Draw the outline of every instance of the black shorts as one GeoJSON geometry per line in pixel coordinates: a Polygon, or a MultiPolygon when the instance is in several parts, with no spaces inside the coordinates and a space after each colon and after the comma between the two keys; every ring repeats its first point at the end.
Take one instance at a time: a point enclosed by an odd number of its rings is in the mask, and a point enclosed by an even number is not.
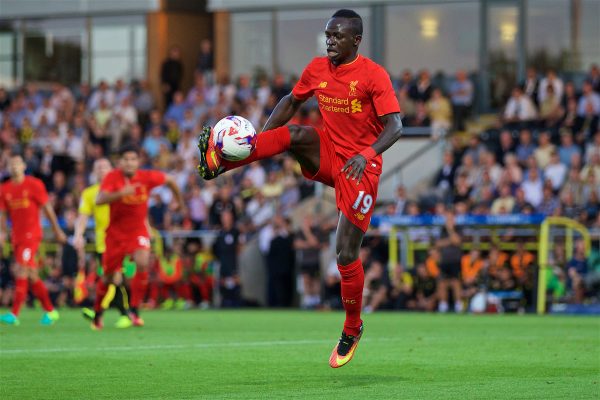
{"type": "Polygon", "coordinates": [[[450,263],[444,264],[443,262],[440,266],[440,278],[443,279],[459,279],[460,277],[460,264],[456,263],[450,263]]]}
{"type": "Polygon", "coordinates": [[[306,274],[312,277],[316,277],[319,276],[320,270],[320,264],[318,263],[309,263],[307,264],[302,264],[300,269],[302,274],[306,274]]]}

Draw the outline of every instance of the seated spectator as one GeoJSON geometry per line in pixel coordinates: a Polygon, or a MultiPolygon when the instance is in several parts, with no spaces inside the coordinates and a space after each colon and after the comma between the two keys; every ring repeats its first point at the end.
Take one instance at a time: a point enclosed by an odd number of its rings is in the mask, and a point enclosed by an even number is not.
{"type": "Polygon", "coordinates": [[[572,133],[567,129],[561,129],[560,134],[561,144],[558,150],[559,152],[560,162],[568,167],[571,167],[571,163],[574,154],[581,155],[581,151],[580,147],[574,144],[573,137],[572,133]]]}
{"type": "Polygon", "coordinates": [[[543,169],[549,164],[552,153],[556,151],[555,147],[550,141],[550,136],[549,132],[545,131],[540,133],[539,138],[539,142],[538,146],[534,151],[534,156],[536,160],[537,164],[539,168],[543,169]]]}
{"type": "Polygon", "coordinates": [[[443,162],[442,166],[438,172],[435,179],[434,184],[436,189],[436,193],[439,198],[445,199],[450,192],[454,185],[454,181],[456,172],[456,166],[454,162],[454,158],[452,152],[448,151],[445,151],[443,157],[443,162]]]}
{"type": "Polygon", "coordinates": [[[600,94],[594,92],[591,82],[584,82],[583,86],[582,95],[579,100],[577,108],[577,115],[578,119],[577,124],[577,131],[594,132],[598,124],[598,119],[600,115],[600,94]]]}
{"type": "Polygon", "coordinates": [[[543,125],[547,128],[552,128],[556,127],[562,119],[564,114],[564,110],[560,103],[560,98],[555,94],[553,85],[549,85],[547,88],[547,95],[544,101],[540,103],[540,118],[543,125]]]}
{"type": "Polygon", "coordinates": [[[567,277],[568,275],[567,285],[569,290],[573,291],[575,303],[582,303],[585,296],[585,289],[584,280],[588,271],[588,266],[585,251],[585,246],[583,240],[576,240],[573,258],[567,262],[567,277]]]}
{"type": "Polygon", "coordinates": [[[512,90],[512,94],[509,99],[504,112],[504,122],[507,126],[514,127],[521,127],[526,126],[537,118],[537,111],[531,99],[523,94],[521,87],[516,87],[512,90]]]}
{"type": "Polygon", "coordinates": [[[543,191],[543,197],[541,203],[537,206],[536,211],[538,213],[546,216],[550,216],[554,215],[560,204],[558,198],[555,196],[551,186],[545,184],[543,191]]]}
{"type": "Polygon", "coordinates": [[[426,108],[425,103],[419,101],[416,104],[415,113],[412,118],[408,119],[408,126],[417,127],[426,127],[430,126],[431,122],[426,108]]]}
{"type": "Polygon", "coordinates": [[[523,172],[521,166],[519,165],[517,157],[513,153],[508,153],[505,157],[504,162],[505,166],[503,175],[502,179],[509,183],[513,187],[519,186],[523,180],[523,172]]]}
{"type": "Polygon", "coordinates": [[[436,279],[432,276],[430,274],[424,264],[420,263],[416,268],[413,280],[413,299],[408,307],[414,310],[432,312],[436,310],[437,306],[437,286],[436,279]]]}
{"type": "Polygon", "coordinates": [[[397,95],[399,105],[402,112],[402,120],[403,124],[408,125],[411,123],[416,114],[416,105],[414,101],[410,98],[408,92],[409,88],[401,88],[398,92],[398,97],[397,95]]]}
{"type": "Polygon", "coordinates": [[[531,132],[527,129],[523,129],[520,133],[519,139],[519,143],[516,148],[516,152],[515,152],[518,162],[522,165],[524,165],[527,159],[534,154],[535,146],[532,140],[531,132]]]}
{"type": "Polygon", "coordinates": [[[431,83],[429,71],[426,68],[420,71],[418,80],[414,84],[411,89],[410,96],[414,101],[419,102],[426,103],[431,97],[434,88],[431,83]]]}
{"type": "Polygon", "coordinates": [[[513,138],[511,132],[507,130],[500,131],[499,142],[495,149],[496,159],[501,162],[504,167],[505,164],[505,159],[506,155],[510,153],[514,153],[515,149],[513,138]]]}
{"type": "Polygon", "coordinates": [[[472,154],[467,152],[463,157],[461,165],[458,167],[457,172],[458,176],[466,176],[467,184],[471,187],[480,183],[482,178],[482,168],[475,162],[472,154]]]}
{"type": "Polygon", "coordinates": [[[462,291],[462,300],[469,302],[472,297],[477,293],[480,282],[480,273],[484,265],[484,261],[481,257],[480,251],[476,249],[473,249],[469,252],[461,257],[461,269],[462,291]]]}
{"type": "Polygon", "coordinates": [[[397,264],[393,270],[388,286],[388,302],[391,308],[397,310],[404,310],[410,307],[413,294],[413,288],[414,280],[410,272],[406,271],[402,264],[397,264]]]}
{"type": "Polygon", "coordinates": [[[389,283],[389,275],[384,265],[379,261],[370,257],[370,249],[364,247],[360,249],[361,253],[360,257],[363,262],[365,272],[363,298],[364,312],[369,313],[373,312],[380,308],[387,300],[387,294],[389,283]]]}
{"type": "Polygon", "coordinates": [[[524,193],[525,200],[534,207],[538,207],[542,200],[543,195],[542,191],[543,187],[543,183],[540,177],[536,168],[530,168],[527,173],[527,179],[522,183],[521,187],[524,193]]]}
{"type": "Polygon", "coordinates": [[[432,133],[433,137],[437,138],[445,136],[451,126],[452,120],[452,109],[449,100],[445,97],[440,89],[436,88],[432,92],[431,99],[427,101],[426,106],[431,123],[432,133]]]}
{"type": "Polygon", "coordinates": [[[184,119],[187,106],[183,95],[180,91],[176,91],[173,96],[173,102],[169,106],[164,116],[164,121],[172,120],[176,120],[177,124],[181,124],[184,119]]]}
{"type": "Polygon", "coordinates": [[[496,157],[494,153],[490,151],[487,151],[482,154],[480,162],[485,170],[489,175],[489,177],[494,186],[497,186],[502,176],[503,172],[502,168],[496,161],[496,157]]]}
{"type": "Polygon", "coordinates": [[[511,256],[510,261],[510,265],[512,269],[513,274],[517,280],[522,281],[526,278],[526,274],[528,269],[532,268],[535,261],[535,256],[530,252],[525,249],[525,244],[523,240],[516,240],[517,248],[516,252],[511,256]]]}
{"type": "Polygon", "coordinates": [[[587,164],[591,163],[592,159],[592,157],[596,154],[600,155],[600,128],[594,135],[591,141],[586,145],[585,152],[585,157],[584,162],[587,164]]]}
{"type": "Polygon", "coordinates": [[[159,154],[161,143],[170,147],[170,143],[163,135],[160,127],[155,126],[150,132],[150,135],[146,136],[142,144],[143,149],[150,158],[156,157],[159,154]]]}
{"type": "Polygon", "coordinates": [[[515,200],[511,193],[510,186],[507,184],[501,184],[499,191],[499,197],[495,199],[492,205],[491,209],[491,213],[495,215],[502,214],[508,214],[512,213],[515,204],[515,200]]]}
{"type": "Polygon", "coordinates": [[[589,81],[593,88],[593,89],[596,93],[600,93],[600,67],[596,64],[592,64],[590,68],[590,71],[588,76],[586,80],[589,81]]]}
{"type": "Polygon", "coordinates": [[[403,215],[407,214],[408,199],[407,199],[405,187],[402,185],[398,185],[396,192],[394,212],[395,215],[403,215]]]}
{"type": "Polygon", "coordinates": [[[544,172],[544,176],[546,180],[550,180],[552,184],[552,189],[557,192],[558,192],[563,185],[567,174],[567,166],[561,163],[560,158],[558,152],[554,151],[551,156],[550,163],[545,167],[544,172]]]}
{"type": "Polygon", "coordinates": [[[550,95],[548,91],[549,86],[553,88],[553,93],[558,99],[562,98],[564,90],[564,85],[562,80],[558,77],[553,69],[549,69],[546,74],[546,77],[541,80],[540,85],[538,96],[538,101],[541,105],[550,95]]]}
{"type": "Polygon", "coordinates": [[[468,183],[467,176],[466,174],[462,174],[458,176],[455,186],[452,198],[453,203],[456,204],[462,202],[469,202],[472,190],[472,187],[468,183]]]}
{"type": "Polygon", "coordinates": [[[591,157],[589,162],[585,164],[585,165],[581,171],[581,178],[585,183],[590,181],[590,175],[593,176],[593,180],[591,182],[596,185],[600,184],[600,154],[593,154],[591,157]]]}

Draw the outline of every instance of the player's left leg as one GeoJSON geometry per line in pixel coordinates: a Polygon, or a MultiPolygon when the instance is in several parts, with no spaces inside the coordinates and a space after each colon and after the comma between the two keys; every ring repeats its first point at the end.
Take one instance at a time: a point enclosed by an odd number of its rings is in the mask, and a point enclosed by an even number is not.
{"type": "Polygon", "coordinates": [[[131,286],[130,315],[134,326],[138,326],[140,327],[144,325],[144,321],[139,317],[139,309],[145,297],[148,287],[148,273],[150,261],[150,252],[149,248],[139,248],[134,251],[133,256],[136,266],[136,273],[131,282],[131,286]]]}
{"type": "Polygon", "coordinates": [[[45,284],[39,277],[38,270],[37,268],[27,268],[28,276],[33,294],[38,298],[45,312],[40,321],[41,325],[52,325],[60,318],[52,303],[45,284]]]}
{"type": "Polygon", "coordinates": [[[331,367],[338,368],[348,363],[353,357],[363,332],[363,324],[361,318],[362,299],[364,283],[364,272],[362,263],[359,257],[360,247],[365,233],[350,221],[344,214],[340,213],[336,237],[336,248],[338,268],[341,275],[341,296],[346,315],[342,334],[330,357],[329,363],[331,367]]]}

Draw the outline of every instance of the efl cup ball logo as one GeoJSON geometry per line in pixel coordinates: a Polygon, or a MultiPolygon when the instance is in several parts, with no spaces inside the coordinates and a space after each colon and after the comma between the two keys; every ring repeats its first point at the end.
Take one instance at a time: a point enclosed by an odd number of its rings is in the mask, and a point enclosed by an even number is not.
{"type": "Polygon", "coordinates": [[[231,161],[239,161],[248,157],[254,149],[256,144],[256,132],[249,120],[239,116],[228,116],[219,121],[214,128],[213,138],[215,147],[222,158],[231,161]]]}

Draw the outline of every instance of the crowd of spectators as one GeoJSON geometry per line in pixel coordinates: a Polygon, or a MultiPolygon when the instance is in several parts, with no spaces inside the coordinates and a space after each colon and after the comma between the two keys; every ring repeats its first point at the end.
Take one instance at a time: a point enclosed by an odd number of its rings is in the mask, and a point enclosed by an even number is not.
{"type": "MultiPolygon", "coordinates": [[[[234,83],[225,77],[217,79],[210,69],[210,43],[206,44],[191,88],[181,87],[180,50],[173,48],[161,71],[163,110],[145,81],[102,81],[93,87],[86,83],[70,88],[58,83],[42,87],[29,83],[12,92],[0,87],[0,179],[7,178],[7,158],[12,151],[22,153],[27,165],[27,173],[43,179],[62,225],[72,234],[80,193],[94,180],[90,169],[96,159],[109,156],[124,143],[134,143],[142,149],[142,168],[157,168],[173,174],[188,203],[184,213],[174,210],[170,191],[160,187],[151,194],[149,217],[151,225],[161,232],[210,229],[218,232],[216,244],[210,249],[221,262],[221,281],[197,286],[197,296],[191,296],[191,289],[163,289],[159,284],[149,296],[150,304],[174,297],[201,304],[212,301],[205,294],[217,285],[223,304],[241,305],[239,270],[235,256],[245,241],[257,236],[269,271],[269,305],[291,305],[296,263],[302,275],[302,305],[308,308],[322,306],[335,297],[335,271],[327,267],[322,275],[319,256],[326,248],[326,239],[335,227],[335,221],[316,221],[294,229],[288,220],[296,205],[314,193],[314,182],[303,179],[297,162],[286,154],[231,172],[216,181],[203,182],[194,171],[198,162],[196,138],[202,125],[213,125],[225,115],[242,115],[261,128],[279,100],[291,91],[296,78],[240,75],[234,83]],[[275,268],[283,260],[289,260],[286,271],[275,268]]],[[[508,102],[498,139],[485,142],[474,136],[466,147],[460,145],[453,137],[431,194],[420,203],[405,201],[403,206],[394,207],[393,213],[421,213],[445,203],[460,213],[540,213],[573,217],[589,225],[599,225],[600,137],[598,130],[598,68],[594,67],[579,93],[571,82],[564,83],[552,72],[538,83],[526,82],[508,102]]],[[[463,131],[474,100],[474,85],[461,70],[445,92],[432,84],[428,70],[421,70],[416,77],[406,70],[394,81],[406,126],[431,126],[437,137],[454,130],[463,131]]],[[[48,262],[48,280],[66,276],[68,290],[74,290],[75,275],[82,266],[91,274],[93,262],[79,261],[67,247],[48,262]]],[[[316,103],[309,101],[291,121],[319,126],[322,120],[316,103]]],[[[187,243],[169,245],[165,253],[190,259],[208,249],[187,243]]],[[[185,264],[181,276],[187,276],[193,262],[185,264]]],[[[160,284],[160,264],[155,275],[160,284]]],[[[414,268],[414,279],[422,268],[414,268]]]]}

